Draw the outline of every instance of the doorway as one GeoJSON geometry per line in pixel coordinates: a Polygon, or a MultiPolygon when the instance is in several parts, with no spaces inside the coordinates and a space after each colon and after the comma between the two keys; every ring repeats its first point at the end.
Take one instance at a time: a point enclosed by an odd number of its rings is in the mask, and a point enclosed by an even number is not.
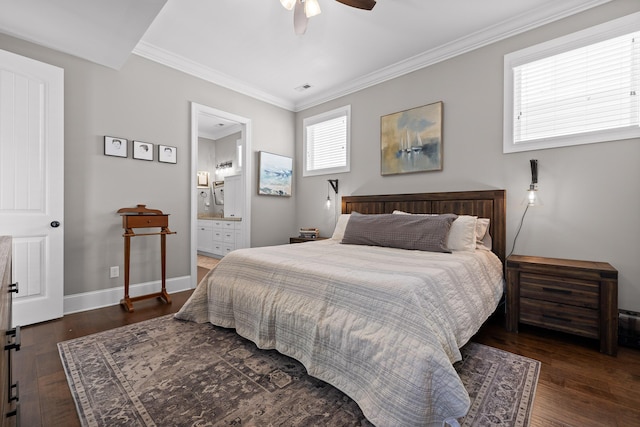
{"type": "Polygon", "coordinates": [[[240,247],[249,247],[251,240],[251,182],[250,178],[251,166],[251,120],[237,115],[192,102],[191,107],[191,178],[189,191],[191,195],[191,243],[190,247],[191,261],[191,287],[195,288],[197,284],[197,229],[198,207],[198,193],[194,191],[196,187],[198,168],[198,140],[200,136],[205,137],[203,129],[209,123],[228,123],[237,124],[240,129],[241,148],[238,152],[239,160],[242,164],[240,175],[241,186],[244,190],[244,196],[241,202],[242,219],[240,222],[242,230],[242,241],[240,247]]]}

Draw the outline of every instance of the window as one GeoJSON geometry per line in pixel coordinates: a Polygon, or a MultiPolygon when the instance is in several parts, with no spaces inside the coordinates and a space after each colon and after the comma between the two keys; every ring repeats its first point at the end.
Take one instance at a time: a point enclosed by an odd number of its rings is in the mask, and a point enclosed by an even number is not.
{"type": "Polygon", "coordinates": [[[640,12],[558,39],[505,55],[504,153],[515,152],[640,137],[640,12]]]}
{"type": "Polygon", "coordinates": [[[304,169],[303,176],[310,176],[346,172],[350,172],[350,106],[346,106],[322,114],[304,119],[303,123],[304,133],[303,137],[304,153],[304,169]]]}

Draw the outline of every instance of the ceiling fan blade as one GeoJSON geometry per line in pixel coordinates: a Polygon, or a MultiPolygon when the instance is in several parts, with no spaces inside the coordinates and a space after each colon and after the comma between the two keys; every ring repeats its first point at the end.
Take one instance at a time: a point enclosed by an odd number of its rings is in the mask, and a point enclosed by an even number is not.
{"type": "Polygon", "coordinates": [[[348,6],[365,10],[372,10],[373,8],[376,4],[376,0],[335,0],[337,1],[348,6]]]}
{"type": "Polygon", "coordinates": [[[304,4],[300,0],[296,0],[294,11],[294,30],[297,35],[303,35],[306,31],[309,18],[306,16],[304,4]]]}

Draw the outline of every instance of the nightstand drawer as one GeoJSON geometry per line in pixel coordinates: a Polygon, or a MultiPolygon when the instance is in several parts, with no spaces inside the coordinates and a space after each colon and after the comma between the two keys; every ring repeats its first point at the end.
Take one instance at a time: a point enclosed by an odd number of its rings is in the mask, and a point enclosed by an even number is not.
{"type": "Polygon", "coordinates": [[[520,321],[529,324],[553,329],[590,338],[599,338],[599,315],[597,310],[537,300],[532,300],[528,298],[521,298],[520,303],[520,321]]]}
{"type": "Polygon", "coordinates": [[[556,276],[552,276],[522,272],[520,275],[520,297],[552,302],[593,309],[598,309],[600,303],[599,292],[599,283],[585,280],[556,276]]]}

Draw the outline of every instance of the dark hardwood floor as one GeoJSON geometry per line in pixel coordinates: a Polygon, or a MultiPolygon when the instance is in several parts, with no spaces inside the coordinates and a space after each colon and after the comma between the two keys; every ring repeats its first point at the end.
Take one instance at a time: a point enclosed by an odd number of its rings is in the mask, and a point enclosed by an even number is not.
{"type": "Polygon", "coordinates": [[[538,360],[542,363],[533,409],[530,427],[551,427],[566,426],[579,427],[640,426],[640,350],[620,346],[616,357],[600,353],[598,341],[524,325],[520,325],[519,333],[508,333],[504,327],[504,316],[496,316],[487,323],[472,340],[478,342],[538,360]]]}
{"type": "MultiPolygon", "coordinates": [[[[585,340],[558,333],[523,326],[518,334],[505,332],[503,316],[494,316],[472,340],[481,343],[540,360],[542,367],[536,393],[531,423],[531,427],[567,426],[584,427],[623,426],[640,426],[640,350],[621,347],[616,358],[599,353],[597,343],[592,340],[585,340]]],[[[137,301],[134,313],[126,313],[120,306],[116,306],[68,315],[61,319],[23,328],[21,351],[16,354],[15,374],[20,383],[21,426],[25,427],[56,426],[72,427],[80,425],[57,350],[57,342],[137,322],[177,311],[190,295],[191,291],[172,294],[173,303],[169,306],[155,300],[137,301]]],[[[207,271],[199,268],[199,277],[207,271]]]]}

